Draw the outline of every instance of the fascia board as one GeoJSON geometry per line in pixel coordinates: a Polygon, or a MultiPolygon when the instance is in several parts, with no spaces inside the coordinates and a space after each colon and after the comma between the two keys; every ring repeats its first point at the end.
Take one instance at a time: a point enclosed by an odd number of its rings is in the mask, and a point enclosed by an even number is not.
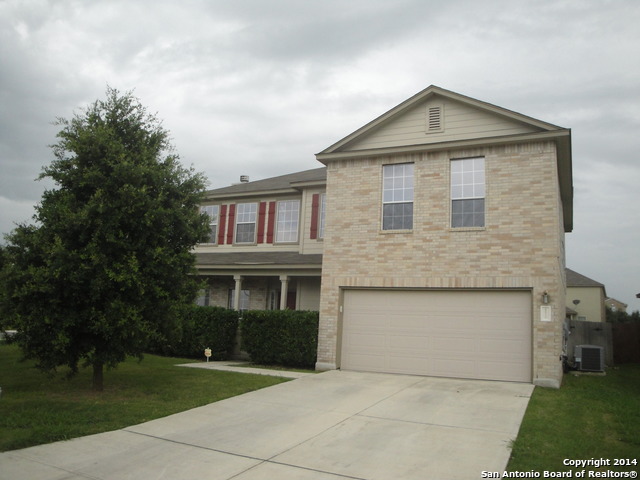
{"type": "Polygon", "coordinates": [[[213,194],[205,194],[205,200],[212,200],[231,199],[273,196],[287,194],[298,194],[300,190],[293,188],[289,188],[285,189],[259,190],[248,192],[229,193],[213,194]]]}
{"type": "Polygon", "coordinates": [[[350,151],[343,151],[332,153],[322,153],[316,154],[316,158],[325,165],[335,160],[382,156],[403,153],[409,153],[435,151],[449,150],[459,148],[467,148],[477,146],[485,146],[518,143],[545,140],[553,140],[570,135],[570,130],[566,129],[558,129],[560,130],[495,137],[487,137],[436,143],[430,144],[419,144],[395,147],[350,151]]]}
{"type": "Polygon", "coordinates": [[[309,181],[307,182],[293,182],[291,183],[291,187],[297,190],[310,187],[322,187],[326,186],[326,181],[309,181]]]}

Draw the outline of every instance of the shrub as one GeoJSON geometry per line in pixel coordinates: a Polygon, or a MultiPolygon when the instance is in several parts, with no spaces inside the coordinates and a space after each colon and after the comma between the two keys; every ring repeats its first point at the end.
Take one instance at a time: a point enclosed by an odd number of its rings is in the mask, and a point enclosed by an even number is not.
{"type": "Polygon", "coordinates": [[[204,358],[204,348],[210,348],[212,352],[211,360],[225,360],[230,357],[234,349],[239,320],[237,311],[219,307],[187,305],[180,312],[181,317],[176,330],[165,334],[164,338],[153,347],[151,353],[192,358],[204,358]]]}
{"type": "Polygon", "coordinates": [[[243,313],[241,324],[242,347],[250,356],[252,361],[256,363],[300,367],[314,367],[316,360],[318,336],[318,312],[306,311],[278,310],[270,310],[268,311],[247,311],[243,313]]]}

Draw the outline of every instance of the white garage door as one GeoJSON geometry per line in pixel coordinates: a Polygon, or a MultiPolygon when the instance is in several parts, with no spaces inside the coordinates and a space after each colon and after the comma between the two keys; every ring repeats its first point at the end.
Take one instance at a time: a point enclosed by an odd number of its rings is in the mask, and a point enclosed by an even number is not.
{"type": "Polygon", "coordinates": [[[396,290],[345,290],[344,297],[341,355],[341,369],[437,376],[530,382],[532,369],[531,312],[531,294],[523,291],[418,291],[396,290]]]}

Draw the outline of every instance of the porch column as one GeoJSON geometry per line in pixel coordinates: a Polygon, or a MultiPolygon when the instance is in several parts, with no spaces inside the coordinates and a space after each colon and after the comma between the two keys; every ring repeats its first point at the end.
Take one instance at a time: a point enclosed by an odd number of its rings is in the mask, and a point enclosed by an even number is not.
{"type": "Polygon", "coordinates": [[[287,299],[288,285],[289,279],[287,275],[281,275],[280,277],[281,285],[280,308],[281,310],[285,310],[287,306],[287,299]]]}
{"type": "Polygon", "coordinates": [[[234,275],[235,286],[234,295],[234,309],[238,311],[240,310],[240,302],[242,286],[242,281],[243,277],[240,275],[234,275]]]}

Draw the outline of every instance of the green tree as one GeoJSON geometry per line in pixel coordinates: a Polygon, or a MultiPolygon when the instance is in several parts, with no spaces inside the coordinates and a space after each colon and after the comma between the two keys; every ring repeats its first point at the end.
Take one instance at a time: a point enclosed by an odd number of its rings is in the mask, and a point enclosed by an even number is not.
{"type": "Polygon", "coordinates": [[[640,312],[636,310],[630,314],[624,311],[618,310],[614,310],[608,306],[606,308],[606,321],[612,323],[640,322],[640,312]]]}
{"type": "Polygon", "coordinates": [[[204,176],[182,166],[170,143],[169,134],[155,116],[149,114],[130,91],[123,95],[108,86],[105,100],[98,100],[70,120],[59,118],[55,124],[62,127],[52,148],[55,158],[43,171],[40,178],[49,177],[55,182],[55,188],[45,191],[34,216],[36,225],[20,224],[7,238],[5,267],[3,272],[4,310],[19,333],[16,339],[26,357],[35,359],[38,367],[48,372],[66,364],[76,374],[79,364],[93,367],[93,389],[103,390],[103,369],[114,367],[129,355],[140,356],[150,341],[170,329],[178,306],[193,300],[197,287],[191,248],[207,234],[207,220],[197,209],[205,187],[204,176]]]}
{"type": "Polygon", "coordinates": [[[4,246],[0,244],[0,339],[3,331],[8,328],[6,321],[5,306],[5,300],[4,296],[5,290],[2,286],[4,284],[3,279],[4,275],[3,274],[5,266],[7,262],[7,254],[4,246]]]}

